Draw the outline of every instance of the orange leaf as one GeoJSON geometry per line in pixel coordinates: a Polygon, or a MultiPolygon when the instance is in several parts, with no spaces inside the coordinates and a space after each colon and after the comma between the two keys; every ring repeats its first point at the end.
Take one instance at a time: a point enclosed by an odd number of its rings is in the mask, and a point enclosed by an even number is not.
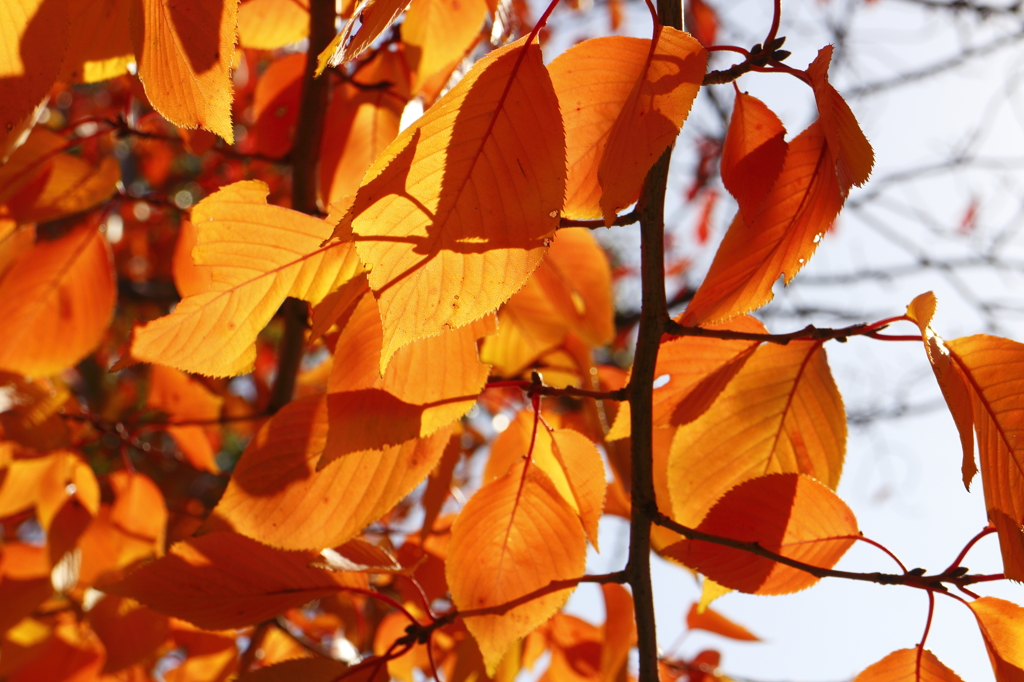
{"type": "Polygon", "coordinates": [[[381,372],[399,347],[449,328],[458,328],[494,310],[520,288],[539,263],[558,223],[565,182],[564,143],[556,99],[537,47],[520,41],[487,54],[446,96],[403,132],[369,169],[348,218],[337,229],[342,234],[351,225],[360,259],[370,267],[369,282],[380,305],[384,331],[381,372]]]}
{"type": "Polygon", "coordinates": [[[448,441],[449,430],[443,429],[427,439],[410,441],[394,447],[347,454],[317,471],[327,438],[328,414],[325,395],[301,398],[288,404],[263,426],[242,455],[225,492],[213,513],[217,523],[226,523],[236,531],[276,546],[293,549],[319,549],[341,545],[356,536],[369,524],[390,510],[425,478],[438,462],[448,441]]]}
{"type": "Polygon", "coordinates": [[[696,325],[725,319],[759,308],[771,300],[773,283],[782,275],[787,285],[813,254],[821,237],[838,214],[843,202],[835,171],[835,161],[819,121],[815,122],[790,143],[781,173],[756,214],[749,216],[737,214],[716,254],[708,275],[684,313],[681,322],[687,325],[696,325]]]}
{"type": "Polygon", "coordinates": [[[758,99],[737,90],[734,107],[722,152],[720,166],[723,183],[737,200],[741,214],[753,217],[780,174],[787,154],[788,146],[784,138],[785,129],[776,115],[758,99]]]}
{"type": "Polygon", "coordinates": [[[933,653],[928,650],[919,651],[916,647],[895,651],[868,667],[855,678],[853,682],[962,682],[961,678],[938,660],[933,653]]]}
{"type": "MultiPolygon", "coordinates": [[[[374,89],[368,90],[346,82],[332,90],[332,98],[327,111],[321,150],[320,171],[320,188],[325,204],[335,203],[355,195],[366,170],[397,136],[404,102],[393,90],[374,89]]],[[[389,51],[378,59],[391,59],[389,51]]]]}
{"type": "MultiPolygon", "coordinates": [[[[146,406],[167,413],[171,422],[210,421],[218,419],[224,400],[187,375],[172,368],[155,365],[151,368],[149,389],[146,406]]],[[[196,468],[220,474],[220,469],[214,460],[220,439],[217,431],[209,426],[195,425],[172,426],[166,426],[166,431],[176,442],[187,460],[196,468]]]]}
{"type": "Polygon", "coordinates": [[[5,0],[0,9],[0,133],[6,133],[18,125],[47,94],[58,75],[70,36],[70,26],[67,0],[5,0]]]}
{"type": "Polygon", "coordinates": [[[51,567],[46,547],[37,547],[14,540],[5,543],[0,549],[0,602],[5,606],[0,612],[0,626],[5,632],[30,615],[39,604],[53,595],[54,589],[51,580],[51,567]]]}
{"type": "Polygon", "coordinates": [[[495,366],[495,372],[504,376],[516,376],[545,353],[561,345],[567,333],[572,332],[590,345],[601,346],[610,342],[614,336],[613,309],[611,298],[611,274],[606,255],[589,230],[582,228],[564,228],[558,230],[546,257],[523,286],[499,311],[498,335],[486,338],[481,348],[481,360],[495,366]]]}
{"type": "Polygon", "coordinates": [[[824,132],[836,164],[836,170],[841,194],[845,197],[852,185],[861,186],[867,181],[874,163],[874,154],[870,144],[861,130],[851,110],[842,97],[828,81],[828,69],[834,47],[830,45],[821,49],[813,62],[809,65],[807,72],[811,79],[819,115],[819,122],[824,132]]]}
{"type": "Polygon", "coordinates": [[[9,199],[10,216],[22,223],[50,221],[84,211],[105,201],[113,195],[121,179],[119,162],[111,157],[105,157],[97,168],[78,157],[68,154],[60,154],[44,167],[41,173],[24,186],[17,195],[9,199]]]}
{"type": "Polygon", "coordinates": [[[116,497],[110,508],[110,522],[115,526],[137,540],[148,541],[156,555],[162,554],[165,548],[165,538],[168,513],[162,492],[153,480],[143,474],[119,471],[110,473],[107,479],[116,497]]]}
{"type": "Polygon", "coordinates": [[[617,212],[637,200],[642,182],[655,162],[669,146],[673,144],[697,94],[706,71],[707,53],[696,39],[684,32],[658,25],[655,29],[653,43],[641,73],[610,130],[598,170],[598,181],[602,189],[600,205],[607,225],[611,224],[617,212]]]}
{"type": "Polygon", "coordinates": [[[0,166],[0,204],[6,204],[27,184],[35,178],[63,151],[68,147],[67,141],[61,136],[45,128],[35,127],[21,146],[15,149],[8,160],[0,166]]]}
{"type": "Polygon", "coordinates": [[[483,486],[468,502],[454,523],[446,564],[446,573],[454,603],[463,615],[467,627],[477,641],[489,675],[493,676],[501,660],[511,645],[548,619],[567,599],[573,588],[563,589],[539,596],[513,608],[486,615],[470,615],[474,610],[498,607],[542,589],[554,581],[575,579],[584,574],[586,553],[584,531],[572,509],[543,472],[524,462],[512,468],[506,475],[483,486]]]}
{"type": "Polygon", "coordinates": [[[305,682],[334,682],[342,678],[347,682],[388,682],[388,667],[377,659],[371,659],[354,668],[350,668],[343,662],[321,657],[285,661],[246,673],[239,678],[240,682],[294,682],[299,679],[305,682]]]}
{"type": "MultiPolygon", "coordinates": [[[[831,568],[854,542],[858,532],[855,518],[844,502],[827,487],[809,477],[798,474],[773,474],[746,481],[728,492],[711,510],[698,528],[702,532],[749,543],[801,562],[823,568],[831,568]]],[[[702,541],[685,540],[666,549],[664,553],[699,571],[721,585],[744,592],[765,595],[787,594],[805,589],[818,581],[814,575],[747,552],[702,541]]]]}
{"type": "Polygon", "coordinates": [[[320,76],[327,66],[338,66],[356,57],[390,26],[408,6],[410,0],[359,0],[352,14],[341,31],[319,55],[316,75],[320,76]],[[353,37],[357,20],[361,21],[359,32],[353,37]]]}
{"type": "Polygon", "coordinates": [[[1024,633],[1024,608],[1010,602],[993,597],[984,597],[973,601],[969,605],[975,616],[985,643],[997,682],[1007,682],[1019,680],[1024,676],[1024,651],[1020,646],[1024,633]]]}
{"type": "MultiPolygon", "coordinates": [[[[703,73],[704,58],[684,61],[685,68],[669,64],[675,51],[685,54],[697,49],[688,35],[671,29],[661,29],[652,61],[651,40],[616,36],[586,40],[560,54],[548,67],[557,94],[566,129],[567,165],[566,200],[562,212],[568,216],[588,219],[602,217],[602,184],[599,180],[599,170],[618,118],[626,117],[634,127],[634,136],[641,127],[632,117],[646,109],[655,108],[663,115],[657,127],[646,133],[655,159],[676,136],[688,111],[703,73]],[[651,80],[662,78],[657,95],[651,92],[651,80]]],[[[634,196],[640,190],[638,182],[631,190],[634,196]]]]}
{"type": "Polygon", "coordinates": [[[217,134],[230,144],[234,142],[231,114],[233,91],[230,72],[235,50],[238,3],[233,1],[217,0],[193,0],[187,3],[167,3],[160,0],[134,0],[131,16],[131,34],[138,66],[138,76],[153,107],[170,122],[185,128],[201,127],[217,134]]]}
{"type": "Polygon", "coordinates": [[[376,300],[368,293],[355,307],[336,343],[335,356],[327,396],[331,427],[326,448],[330,459],[350,452],[378,448],[429,435],[463,416],[475,403],[487,380],[489,367],[479,362],[477,351],[478,339],[494,332],[494,317],[488,316],[462,328],[443,331],[440,335],[416,341],[398,351],[382,377],[378,373],[383,335],[376,300]]]}
{"type": "Polygon", "coordinates": [[[106,595],[88,611],[88,621],[105,646],[107,654],[103,672],[115,672],[141,662],[147,657],[157,653],[156,649],[169,639],[170,631],[167,617],[140,605],[113,595],[106,595]]]}
{"type": "MultiPolygon", "coordinates": [[[[978,335],[949,341],[946,345],[972,403],[973,422],[977,437],[981,472],[988,518],[998,531],[1005,575],[1012,580],[1024,580],[1024,473],[1024,448],[1020,436],[1024,428],[1024,344],[996,337],[978,335]]],[[[954,413],[962,409],[961,403],[953,403],[954,413]]]]}
{"type": "Polygon", "coordinates": [[[420,84],[439,72],[447,70],[462,60],[479,38],[481,29],[488,12],[487,0],[413,0],[402,24],[402,38],[410,68],[416,75],[416,83],[420,84]]]}
{"type": "Polygon", "coordinates": [[[628,662],[629,651],[636,645],[637,637],[632,596],[624,586],[613,583],[601,584],[605,605],[606,618],[602,626],[603,636],[603,645],[601,655],[601,682],[611,682],[621,679],[619,675],[628,662]]]}
{"type": "Polygon", "coordinates": [[[60,80],[75,83],[95,83],[127,73],[129,63],[134,61],[129,24],[131,1],[127,0],[68,0],[70,23],[73,27],[60,75],[60,80]]]}
{"type": "Polygon", "coordinates": [[[732,621],[721,614],[709,608],[699,611],[699,604],[695,603],[691,607],[686,619],[687,628],[691,630],[699,629],[708,631],[726,637],[742,641],[762,641],[742,626],[732,621]]]}
{"type": "Polygon", "coordinates": [[[258,82],[253,96],[252,113],[256,120],[250,132],[256,136],[256,152],[276,158],[283,157],[291,150],[298,113],[306,55],[302,53],[294,53],[273,61],[262,74],[258,82]]]}
{"type": "Polygon", "coordinates": [[[0,281],[0,319],[5,320],[6,331],[0,339],[0,368],[20,374],[43,376],[52,375],[76,364],[100,344],[113,314],[117,294],[109,248],[103,237],[94,229],[83,225],[57,240],[40,242],[11,266],[0,281]]]}
{"type": "Polygon", "coordinates": [[[846,447],[846,421],[842,400],[832,378],[821,342],[796,341],[786,345],[766,345],[758,348],[709,409],[699,418],[678,428],[673,440],[668,467],[668,483],[673,506],[672,517],[686,526],[698,523],[715,501],[735,486],[749,479],[773,473],[802,473],[813,477],[834,490],[839,481],[846,447]]]}
{"type": "Polygon", "coordinates": [[[950,410],[959,433],[963,452],[962,474],[965,487],[969,489],[970,484],[977,472],[974,450],[974,421],[972,400],[963,375],[951,358],[950,352],[943,339],[936,334],[931,325],[936,306],[936,297],[931,291],[915,298],[907,308],[907,314],[920,328],[927,355],[946,402],[950,410]]]}
{"type": "Polygon", "coordinates": [[[172,259],[172,274],[177,290],[182,298],[201,293],[210,288],[212,281],[212,274],[209,268],[194,264],[191,254],[193,249],[198,244],[198,233],[194,225],[188,219],[182,219],[172,259]]]}
{"type": "Polygon", "coordinates": [[[323,247],[319,246],[331,232],[330,223],[295,211],[266,204],[268,187],[260,181],[243,181],[224,187],[194,206],[191,219],[200,236],[192,257],[197,265],[210,268],[213,282],[207,291],[185,298],[171,314],[136,329],[131,353],[137,360],[168,365],[185,371],[213,376],[237,375],[252,370],[256,355],[254,346],[256,335],[267,324],[288,295],[314,303],[363,270],[349,243],[333,242],[323,247]]]}
{"type": "Polygon", "coordinates": [[[214,532],[175,543],[165,557],[143,566],[120,581],[104,588],[106,592],[132,598],[161,613],[181,618],[206,629],[236,628],[260,622],[312,600],[351,587],[364,578],[342,573],[333,573],[308,567],[320,555],[310,552],[289,552],[273,549],[236,533],[214,532]]]}
{"type": "Polygon", "coordinates": [[[309,34],[309,0],[250,0],[238,6],[238,27],[239,43],[245,47],[270,50],[280,48],[303,39],[309,34]]]}

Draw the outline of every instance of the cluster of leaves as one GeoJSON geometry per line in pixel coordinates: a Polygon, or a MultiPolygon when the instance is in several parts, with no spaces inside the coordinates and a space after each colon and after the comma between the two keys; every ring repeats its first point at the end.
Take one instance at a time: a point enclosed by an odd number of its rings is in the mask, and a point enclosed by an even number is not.
{"type": "MultiPolygon", "coordinates": [[[[648,559],[652,551],[704,575],[704,596],[688,625],[744,640],[753,636],[706,607],[727,590],[767,595],[791,594],[827,577],[899,584],[960,600],[975,614],[1000,681],[1024,675],[1016,640],[1024,631],[1024,608],[970,590],[988,579],[1024,580],[1024,445],[1016,441],[1024,413],[1024,345],[984,335],[944,342],[931,327],[936,299],[924,293],[899,317],[842,329],[773,334],[749,314],[769,303],[776,280],[790,281],[811,257],[854,186],[867,182],[874,156],[850,109],[828,80],[830,46],[802,71],[786,65],[776,24],[755,48],[719,47],[743,58],[726,72],[706,72],[715,15],[695,2],[696,38],[668,24],[672,5],[654,9],[652,38],[600,37],[581,42],[545,64],[536,25],[522,2],[376,0],[342,7],[345,28],[333,39],[334,0],[202,0],[174,6],[154,0],[15,0],[0,10],[0,317],[7,321],[0,345],[5,410],[0,416],[0,678],[149,680],[161,666],[163,679],[335,680],[512,678],[550,651],[547,679],[629,680],[629,650],[640,650],[640,680],[717,677],[718,654],[655,659],[648,559]],[[860,535],[855,516],[835,493],[846,454],[846,416],[823,346],[853,336],[922,342],[962,438],[965,485],[975,477],[975,440],[990,523],[943,572],[849,573],[832,568],[860,535]],[[706,278],[680,317],[668,317],[660,235],[667,156],[700,88],[759,71],[786,72],[810,86],[819,118],[792,139],[767,105],[737,89],[725,143],[706,156],[739,206],[706,278]],[[644,299],[632,368],[599,361],[622,334],[613,324],[612,270],[589,230],[639,222],[645,249],[644,299]],[[631,520],[630,563],[615,574],[586,575],[587,544],[598,547],[600,519],[607,513],[631,520]],[[602,585],[607,621],[598,627],[559,611],[583,581],[602,585]],[[973,543],[990,532],[999,535],[1005,573],[974,576],[960,565],[973,543]],[[882,329],[903,320],[920,333],[887,336],[882,329]],[[400,132],[400,117],[419,104],[426,111],[400,132]],[[462,75],[468,55],[485,53],[462,75]]],[[[960,679],[925,648],[925,638],[864,670],[859,680],[960,679]]]]}

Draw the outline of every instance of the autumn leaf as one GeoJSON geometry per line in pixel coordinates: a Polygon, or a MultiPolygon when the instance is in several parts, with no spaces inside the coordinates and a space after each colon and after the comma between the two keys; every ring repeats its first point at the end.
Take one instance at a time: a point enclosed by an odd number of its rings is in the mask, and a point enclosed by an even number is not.
{"type": "MultiPolygon", "coordinates": [[[[771,474],[749,480],[734,488],[718,501],[698,527],[698,531],[747,543],[755,543],[760,547],[797,561],[825,569],[831,568],[854,542],[858,532],[853,512],[830,489],[809,477],[798,474],[771,474]]],[[[665,554],[699,571],[721,585],[744,592],[765,595],[787,594],[808,588],[820,579],[803,571],[745,551],[696,540],[685,540],[665,550],[665,554]]]]}
{"type": "Polygon", "coordinates": [[[1020,679],[1024,672],[1024,653],[1019,645],[1024,634],[1024,609],[1013,603],[993,597],[982,597],[969,604],[979,625],[997,681],[1001,682],[1020,679]]]}
{"type": "Polygon", "coordinates": [[[309,30],[309,0],[249,0],[238,5],[238,29],[239,43],[244,47],[269,50],[280,48],[307,37],[309,30]]]}
{"type": "MultiPolygon", "coordinates": [[[[220,474],[220,469],[215,461],[216,449],[220,440],[216,432],[197,424],[175,426],[174,422],[214,422],[220,415],[224,400],[211,392],[199,382],[172,368],[155,365],[151,368],[147,407],[162,411],[170,417],[170,423],[165,430],[177,443],[186,459],[196,468],[220,474]]],[[[208,423],[207,427],[214,426],[208,423]]]]}
{"type": "Polygon", "coordinates": [[[215,532],[181,541],[172,546],[166,556],[141,567],[122,580],[103,589],[109,593],[132,598],[159,612],[186,620],[203,628],[212,630],[250,625],[275,616],[285,610],[348,587],[358,587],[365,579],[357,574],[333,573],[308,567],[319,556],[311,552],[289,552],[273,549],[236,533],[215,532]]]}
{"type": "Polygon", "coordinates": [[[787,285],[812,256],[822,236],[838,214],[843,202],[834,168],[836,163],[819,122],[815,122],[790,143],[782,171],[754,216],[737,214],[720,246],[707,276],[680,320],[682,324],[694,326],[725,319],[757,309],[771,300],[773,283],[782,275],[787,285]]]}
{"type": "Polygon", "coordinates": [[[506,475],[483,486],[467,503],[453,525],[446,566],[446,573],[453,600],[483,654],[488,674],[492,676],[509,647],[546,620],[567,600],[572,587],[553,591],[506,610],[499,607],[544,588],[554,581],[579,578],[585,569],[585,537],[583,528],[572,509],[543,472],[525,462],[512,468],[506,475]],[[492,609],[494,613],[474,615],[474,611],[492,609]]]}
{"type": "Polygon", "coordinates": [[[689,630],[700,629],[733,639],[743,641],[761,641],[759,638],[740,625],[727,618],[723,615],[709,608],[701,610],[696,602],[691,608],[686,617],[686,625],[689,630]]]}
{"type": "Polygon", "coordinates": [[[912,648],[895,651],[868,667],[855,678],[853,682],[962,682],[961,678],[939,661],[931,651],[912,648]]]}
{"type": "Polygon", "coordinates": [[[381,373],[397,349],[417,339],[432,336],[448,328],[458,328],[494,310],[520,288],[539,263],[558,222],[564,187],[564,145],[556,99],[537,46],[519,41],[490,53],[451,91],[397,138],[368,170],[348,218],[337,228],[340,235],[351,227],[360,259],[369,266],[369,282],[379,303],[384,327],[381,373]]]}
{"type": "Polygon", "coordinates": [[[733,110],[723,148],[720,165],[722,180],[726,187],[737,200],[740,214],[753,217],[779,176],[784,164],[788,149],[785,139],[785,129],[776,115],[759,100],[737,90],[733,110]]]}
{"type": "Polygon", "coordinates": [[[200,237],[192,255],[196,264],[210,269],[212,280],[209,290],[185,298],[171,314],[136,329],[131,351],[136,360],[168,365],[184,371],[212,376],[230,376],[251,370],[256,356],[254,344],[257,333],[268,323],[288,295],[316,304],[328,293],[363,270],[349,243],[333,242],[321,248],[320,244],[331,234],[331,225],[323,220],[266,203],[268,187],[259,181],[243,181],[223,188],[194,206],[191,217],[200,237]]]}
{"type": "Polygon", "coordinates": [[[846,448],[846,420],[842,400],[831,374],[821,342],[796,341],[784,346],[768,344],[757,349],[707,411],[697,419],[680,427],[674,437],[668,463],[668,485],[672,501],[672,518],[685,525],[696,524],[719,498],[735,486],[749,479],[774,473],[808,474],[834,490],[838,484],[846,448]]]}
{"type": "Polygon", "coordinates": [[[479,38],[483,22],[488,12],[487,0],[412,0],[402,25],[402,38],[410,68],[414,74],[417,85],[421,84],[437,73],[450,69],[461,61],[479,38]]]}
{"type": "MultiPolygon", "coordinates": [[[[256,151],[269,157],[282,158],[291,150],[294,137],[302,88],[302,77],[305,69],[306,55],[298,53],[273,61],[262,74],[257,84],[253,97],[252,112],[256,122],[250,132],[256,137],[256,151]]],[[[241,9],[251,5],[242,5],[241,9]]]]}
{"type": "Polygon", "coordinates": [[[613,36],[587,40],[567,50],[552,62],[549,68],[565,124],[568,170],[564,215],[581,218],[607,218],[616,210],[634,201],[646,172],[661,153],[676,137],[695,97],[704,73],[707,56],[697,42],[685,32],[658,26],[653,40],[613,36]]]}
{"type": "Polygon", "coordinates": [[[962,474],[965,487],[969,489],[972,480],[977,473],[974,450],[974,422],[972,401],[965,378],[954,362],[944,340],[935,333],[931,326],[936,307],[936,297],[931,291],[915,298],[907,308],[907,315],[920,327],[928,358],[947,404],[952,414],[960,436],[963,453],[962,474]]]}
{"type": "Polygon", "coordinates": [[[5,135],[16,127],[37,105],[47,95],[59,72],[71,32],[67,0],[9,0],[0,9],[0,133],[5,135]]]}
{"type": "MultiPolygon", "coordinates": [[[[10,169],[10,175],[17,175],[24,166],[31,174],[15,178],[12,183],[19,189],[6,197],[10,216],[21,223],[52,221],[87,210],[109,199],[116,191],[117,185],[121,181],[120,168],[116,160],[108,157],[103,159],[98,168],[76,156],[68,154],[51,155],[50,150],[55,143],[50,136],[41,136],[42,150],[33,144],[33,151],[42,151],[43,155],[38,156],[23,164],[17,152],[10,162],[16,166],[10,169]]],[[[8,192],[0,192],[1,197],[8,192]]]]}
{"type": "Polygon", "coordinates": [[[8,321],[6,333],[0,339],[0,369],[26,375],[49,376],[73,366],[97,347],[103,338],[112,317],[117,294],[109,247],[98,231],[85,225],[56,240],[41,242],[12,264],[0,280],[0,316],[8,321]]]}
{"type": "Polygon", "coordinates": [[[845,197],[852,186],[861,186],[867,181],[874,163],[874,154],[870,144],[861,130],[851,110],[842,97],[828,81],[828,70],[834,47],[830,45],[821,49],[813,62],[808,66],[807,73],[810,77],[819,114],[819,120],[836,163],[836,170],[841,194],[845,197]]]}
{"type": "Polygon", "coordinates": [[[285,661],[245,673],[238,678],[239,682],[293,682],[298,679],[307,682],[333,682],[341,677],[348,682],[388,682],[388,667],[378,660],[374,659],[368,660],[356,667],[351,667],[343,662],[321,657],[285,661]]]}
{"type": "Polygon", "coordinates": [[[154,108],[169,121],[180,127],[189,128],[201,127],[217,134],[230,144],[234,142],[231,114],[233,91],[230,72],[235,49],[238,3],[233,1],[217,0],[194,0],[190,2],[170,4],[157,0],[133,0],[131,16],[131,35],[138,67],[138,75],[154,108]]]}
{"type": "Polygon", "coordinates": [[[134,59],[129,26],[131,0],[68,0],[70,25],[75,29],[70,32],[70,37],[59,78],[67,82],[95,83],[128,73],[128,66],[134,59]]]}
{"type": "Polygon", "coordinates": [[[630,650],[636,645],[637,632],[634,617],[634,606],[632,596],[624,586],[613,583],[601,584],[605,606],[606,618],[602,627],[601,678],[602,682],[611,682],[618,679],[621,672],[627,664],[630,650]]]}
{"type": "Polygon", "coordinates": [[[460,418],[471,409],[487,381],[489,367],[478,360],[477,340],[495,332],[493,316],[488,316],[459,329],[443,331],[440,335],[418,340],[398,350],[382,377],[378,373],[383,335],[376,300],[368,293],[355,306],[335,344],[335,361],[328,384],[328,408],[331,428],[322,465],[347,453],[393,445],[418,437],[425,437],[460,418]]]}
{"type": "Polygon", "coordinates": [[[105,595],[88,612],[88,621],[104,645],[107,653],[104,672],[117,672],[142,661],[156,651],[171,636],[168,618],[136,603],[113,595],[105,595]]]}
{"type": "Polygon", "coordinates": [[[391,25],[408,6],[410,0],[359,0],[351,16],[342,29],[318,57],[316,75],[320,76],[327,66],[338,66],[357,56],[391,25]],[[357,20],[361,22],[358,33],[353,37],[357,20]]]}
{"type": "Polygon", "coordinates": [[[440,459],[450,433],[446,428],[423,440],[417,439],[389,448],[350,453],[318,469],[328,437],[328,413],[325,395],[296,399],[287,405],[262,427],[243,454],[213,515],[213,527],[226,527],[274,546],[291,549],[319,549],[341,545],[356,536],[369,524],[388,511],[425,479],[440,459]]]}

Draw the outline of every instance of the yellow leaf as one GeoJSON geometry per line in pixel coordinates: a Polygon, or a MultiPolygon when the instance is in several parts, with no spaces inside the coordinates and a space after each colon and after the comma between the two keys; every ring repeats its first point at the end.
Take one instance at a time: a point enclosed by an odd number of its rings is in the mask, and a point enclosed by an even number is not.
{"type": "Polygon", "coordinates": [[[933,653],[928,650],[920,651],[917,647],[895,651],[868,667],[855,678],[853,682],[962,682],[961,678],[938,660],[933,653]]]}
{"type": "Polygon", "coordinates": [[[288,404],[263,426],[244,452],[213,515],[217,521],[212,527],[227,526],[238,532],[274,546],[292,549],[319,549],[341,545],[359,534],[366,526],[387,512],[424,480],[440,459],[451,430],[443,429],[426,439],[417,439],[392,447],[346,454],[317,470],[328,436],[328,414],[325,396],[319,395],[299,399],[288,404]]]}
{"type": "Polygon", "coordinates": [[[584,531],[576,516],[546,475],[536,467],[520,463],[504,476],[485,485],[471,498],[454,523],[446,563],[446,573],[453,600],[478,644],[489,675],[493,676],[502,658],[513,643],[528,634],[545,621],[567,600],[572,588],[559,589],[506,610],[497,608],[546,587],[554,581],[575,579],[583,575],[586,556],[584,531]],[[480,609],[495,609],[494,613],[474,615],[480,609]]]}
{"type": "Polygon", "coordinates": [[[58,240],[40,242],[11,266],[0,281],[0,319],[5,320],[5,332],[0,338],[0,369],[26,375],[46,376],[55,374],[76,364],[99,345],[113,315],[117,294],[109,246],[95,229],[83,225],[58,240]]]}
{"type": "Polygon", "coordinates": [[[565,181],[564,140],[555,96],[537,46],[520,41],[490,53],[453,89],[393,142],[367,172],[348,218],[337,229],[342,234],[351,226],[360,258],[369,268],[369,282],[380,305],[384,331],[381,372],[397,349],[419,338],[436,335],[445,329],[460,327],[496,309],[519,289],[540,262],[558,222],[565,181]]]}
{"type": "Polygon", "coordinates": [[[487,380],[489,367],[479,361],[477,351],[478,339],[494,332],[494,317],[488,316],[460,329],[446,330],[437,336],[419,340],[399,350],[382,377],[378,373],[382,333],[376,300],[368,293],[357,304],[336,343],[334,364],[328,387],[328,405],[332,429],[326,446],[330,457],[338,457],[345,453],[397,444],[413,438],[424,437],[462,417],[475,403],[487,380]]]}
{"type": "Polygon", "coordinates": [[[72,83],[94,83],[128,73],[128,64],[134,60],[129,24],[131,0],[69,0],[69,11],[71,24],[74,28],[70,35],[70,40],[60,75],[61,80],[72,83]]]}
{"type": "Polygon", "coordinates": [[[1016,682],[1024,677],[1024,651],[1021,647],[1021,642],[1024,637],[1024,608],[1010,602],[992,597],[984,597],[973,601],[969,605],[975,616],[985,643],[997,682],[1016,682]]]}
{"type": "Polygon", "coordinates": [[[341,31],[319,55],[316,75],[320,76],[327,66],[338,66],[357,56],[391,25],[408,6],[410,0],[359,0],[352,14],[341,31]],[[358,33],[353,37],[357,20],[361,22],[358,33]]]}
{"type": "Polygon", "coordinates": [[[677,522],[690,526],[699,522],[715,502],[730,489],[749,479],[771,473],[804,473],[834,489],[838,483],[845,453],[846,421],[842,401],[831,375],[821,342],[797,341],[786,345],[766,345],[758,349],[736,375],[707,412],[677,430],[669,457],[668,482],[672,503],[672,516],[677,522]]]}
{"type": "Polygon", "coordinates": [[[171,314],[136,329],[131,351],[136,360],[168,365],[189,372],[213,376],[237,375],[252,370],[256,355],[254,344],[258,332],[268,323],[287,295],[315,303],[363,270],[350,244],[334,242],[320,246],[331,233],[330,223],[295,211],[266,204],[267,186],[259,181],[243,181],[223,188],[199,203],[192,211],[192,221],[200,235],[192,256],[197,265],[209,268],[212,274],[210,289],[184,299],[171,314]]]}
{"type": "Polygon", "coordinates": [[[701,609],[700,604],[694,603],[686,617],[686,625],[689,630],[702,629],[726,637],[742,641],[761,641],[758,637],[745,628],[712,609],[706,607],[701,609]]]}
{"type": "Polygon", "coordinates": [[[70,36],[70,24],[67,0],[5,0],[0,6],[0,134],[5,134],[17,126],[47,94],[58,75],[70,36]]]}
{"type": "Polygon", "coordinates": [[[437,73],[450,68],[461,60],[480,37],[481,28],[488,11],[486,0],[413,0],[402,25],[402,38],[410,68],[416,75],[416,84],[422,83],[437,73]]]}
{"type": "Polygon", "coordinates": [[[238,3],[234,0],[192,0],[180,3],[169,3],[162,0],[133,0],[131,16],[131,34],[138,66],[138,76],[153,107],[170,122],[185,128],[201,127],[217,134],[230,144],[234,142],[231,114],[233,91],[230,72],[235,50],[238,3]]]}
{"type": "Polygon", "coordinates": [[[697,40],[688,34],[671,28],[658,25],[655,30],[651,48],[641,73],[610,130],[598,170],[598,181],[602,188],[601,207],[606,224],[610,225],[617,212],[635,201],[648,171],[667,148],[673,144],[697,94],[706,71],[707,53],[697,40]]]}
{"type": "Polygon", "coordinates": [[[280,48],[303,39],[309,34],[309,0],[250,0],[238,6],[238,32],[240,44],[245,47],[270,50],[280,48]]]}

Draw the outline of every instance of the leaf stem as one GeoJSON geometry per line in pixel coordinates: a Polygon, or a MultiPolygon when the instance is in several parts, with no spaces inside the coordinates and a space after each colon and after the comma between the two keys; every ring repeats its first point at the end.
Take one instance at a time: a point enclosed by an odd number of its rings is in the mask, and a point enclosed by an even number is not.
{"type": "Polygon", "coordinates": [[[725,340],[739,340],[758,341],[785,345],[796,340],[811,340],[815,341],[832,340],[843,342],[854,336],[866,336],[883,340],[922,340],[919,335],[898,336],[880,335],[878,323],[860,323],[841,328],[820,328],[810,325],[798,331],[781,334],[746,332],[682,325],[673,320],[667,320],[665,332],[674,336],[714,338],[725,340]]]}

